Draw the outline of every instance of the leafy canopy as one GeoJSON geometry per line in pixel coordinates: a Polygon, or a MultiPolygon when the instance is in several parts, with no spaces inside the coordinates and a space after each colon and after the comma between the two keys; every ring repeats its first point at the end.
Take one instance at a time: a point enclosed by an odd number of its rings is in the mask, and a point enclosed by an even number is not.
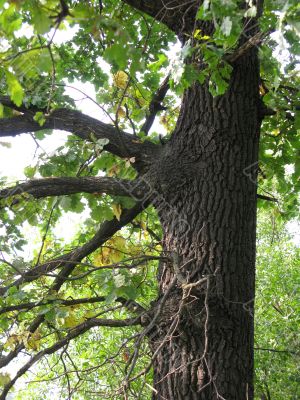
{"type": "MultiPolygon", "coordinates": [[[[36,199],[32,194],[24,191],[1,197],[0,251],[1,286],[8,288],[0,301],[1,350],[4,357],[20,350],[31,357],[68,339],[47,361],[42,360],[31,385],[16,398],[49,398],[67,387],[74,399],[90,398],[96,392],[104,397],[118,398],[124,377],[124,368],[133,354],[135,325],[114,330],[89,327],[88,333],[69,340],[68,335],[94,318],[124,319],[136,315],[133,309],[116,306],[130,300],[146,308],[155,297],[156,267],[160,252],[161,231],[155,211],[148,209],[104,243],[81,260],[60,288],[57,271],[42,274],[26,284],[19,286],[14,283],[32,267],[42,265],[60,256],[69,254],[92,240],[100,224],[106,221],[122,223],[123,212],[134,205],[133,198],[97,192],[36,199]],[[56,234],[55,227],[67,212],[84,216],[81,224],[70,243],[64,243],[56,234]],[[24,257],[29,245],[33,255],[24,257]],[[35,323],[40,319],[45,322],[34,329],[35,323]],[[50,384],[41,385],[40,380],[47,380],[50,384]]],[[[11,1],[0,0],[0,35],[0,91],[1,95],[0,118],[12,118],[33,109],[33,119],[42,129],[52,111],[64,108],[76,110],[78,105],[65,89],[72,86],[98,104],[99,112],[95,117],[133,134],[138,142],[159,142],[161,133],[168,137],[174,128],[179,110],[178,103],[183,91],[196,80],[203,82],[208,79],[213,96],[221,95],[226,91],[231,72],[230,58],[235,56],[246,18],[255,17],[259,11],[251,0],[243,11],[237,1],[204,1],[197,13],[198,19],[214,21],[216,30],[209,36],[197,29],[189,36],[181,50],[169,52],[176,43],[175,35],[164,26],[119,0],[86,2],[45,0],[11,1]],[[169,73],[170,87],[159,113],[160,129],[156,124],[147,136],[144,126],[154,94],[169,73]],[[195,53],[202,54],[206,66],[201,71],[184,61],[195,53]],[[86,94],[79,83],[90,83],[94,89],[96,99],[86,94]],[[9,106],[5,96],[9,96],[15,107],[9,106]]],[[[259,206],[285,220],[294,218],[297,212],[299,173],[299,140],[300,118],[299,89],[299,6],[297,1],[279,1],[265,1],[263,14],[259,20],[261,32],[259,53],[261,73],[260,94],[267,108],[272,110],[270,117],[264,120],[261,133],[258,189],[261,194],[276,197],[278,204],[259,200],[259,206]]],[[[288,312],[296,306],[288,296],[294,289],[293,257],[297,250],[290,244],[269,245],[268,236],[262,233],[264,243],[260,246],[257,327],[257,347],[286,349],[299,347],[294,335],[296,320],[288,312]],[[284,272],[287,286],[277,288],[284,272]],[[282,246],[290,255],[284,261],[282,246]],[[266,312],[272,314],[266,321],[266,312]]],[[[76,177],[98,176],[129,180],[135,178],[134,157],[120,158],[104,150],[109,139],[99,139],[88,132],[89,142],[69,133],[64,144],[51,155],[43,151],[43,140],[53,135],[53,130],[44,128],[33,135],[38,144],[38,160],[24,169],[25,178],[76,177]]],[[[271,366],[268,352],[259,351],[257,366],[257,386],[262,393],[266,393],[265,380],[279,398],[292,398],[286,387],[278,384],[283,377],[279,369],[283,353],[275,354],[271,366]]],[[[129,396],[151,398],[151,373],[133,382],[129,396]]],[[[132,375],[138,375],[149,363],[149,351],[144,343],[132,375]]],[[[286,373],[295,393],[296,372],[290,353],[285,353],[286,373]]],[[[5,372],[0,375],[0,385],[6,386],[11,377],[5,372]]],[[[5,177],[0,177],[0,184],[4,189],[12,183],[5,177]]],[[[0,145],[9,146],[5,140],[0,145]]]]}

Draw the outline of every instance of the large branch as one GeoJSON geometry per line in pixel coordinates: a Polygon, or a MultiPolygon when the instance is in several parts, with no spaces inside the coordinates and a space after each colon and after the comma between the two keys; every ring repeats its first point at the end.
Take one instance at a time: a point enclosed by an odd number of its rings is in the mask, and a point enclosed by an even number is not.
{"type": "Polygon", "coordinates": [[[47,355],[51,355],[68,344],[73,339],[83,334],[93,327],[114,327],[119,328],[133,326],[141,324],[140,317],[122,320],[106,319],[92,318],[70,330],[67,336],[54,344],[52,346],[40,351],[32,357],[19,370],[14,377],[9,383],[5,385],[2,392],[0,396],[0,400],[5,400],[7,395],[9,391],[20,377],[24,375],[31,367],[43,357],[47,355]]]}
{"type": "MultiPolygon", "coordinates": [[[[38,199],[50,196],[57,196],[68,195],[78,193],[95,193],[100,194],[104,193],[112,195],[123,196],[132,196],[139,199],[144,192],[144,185],[136,181],[122,180],[114,178],[104,177],[54,177],[56,178],[33,179],[23,183],[7,188],[0,190],[0,199],[10,198],[9,197],[26,193],[38,199]]],[[[14,201],[18,202],[20,200],[17,199],[14,201]]]]}
{"type": "MultiPolygon", "coordinates": [[[[107,298],[106,296],[98,296],[96,297],[83,298],[75,299],[50,299],[43,301],[23,303],[21,304],[6,306],[0,308],[0,315],[13,311],[24,311],[26,312],[38,307],[52,304],[56,304],[66,306],[70,306],[84,304],[91,304],[105,302],[107,298]]],[[[122,297],[118,297],[115,301],[120,303],[129,310],[132,311],[141,313],[146,311],[141,305],[136,302],[132,300],[128,300],[122,297]]]]}
{"type": "MultiPolygon", "coordinates": [[[[25,282],[30,282],[36,279],[48,270],[52,270],[59,267],[63,267],[51,286],[50,290],[58,292],[68,277],[72,272],[76,266],[76,261],[78,262],[94,251],[103,244],[120,229],[131,221],[149,204],[143,203],[139,203],[129,210],[124,210],[121,215],[120,221],[114,219],[111,221],[105,221],[101,226],[99,230],[93,238],[88,242],[86,244],[63,256],[38,266],[24,274],[21,278],[17,280],[12,284],[8,286],[0,288],[0,295],[4,295],[10,287],[15,285],[18,286],[25,282]]],[[[5,356],[0,357],[0,369],[10,363],[20,352],[25,347],[22,343],[5,356]]],[[[32,333],[44,322],[44,315],[38,315],[31,323],[27,330],[32,333]]]]}
{"type": "MultiPolygon", "coordinates": [[[[6,286],[0,288],[0,295],[3,296],[11,286],[19,286],[25,283],[31,282],[37,279],[44,274],[46,274],[58,268],[62,268],[59,275],[56,279],[58,280],[58,287],[60,285],[61,281],[69,271],[74,269],[77,263],[81,261],[87,256],[95,251],[119,230],[134,219],[144,208],[146,204],[137,203],[133,208],[124,210],[121,215],[119,221],[115,218],[110,221],[105,221],[93,238],[82,246],[64,255],[57,258],[38,265],[24,273],[22,276],[12,283],[6,286]]],[[[57,288],[52,289],[57,291],[57,288]]]]}
{"type": "MultiPolygon", "coordinates": [[[[29,110],[22,115],[9,118],[0,119],[0,137],[13,137],[22,134],[36,132],[45,129],[54,129],[66,131],[76,135],[85,140],[92,141],[100,139],[107,139],[110,141],[104,146],[104,150],[108,151],[120,157],[127,158],[135,157],[136,161],[134,165],[137,169],[141,168],[145,165],[148,165],[156,154],[156,150],[158,146],[148,141],[143,143],[133,136],[110,125],[84,114],[79,111],[64,108],[55,110],[49,115],[45,115],[45,122],[41,127],[33,118],[35,113],[29,110]]],[[[2,99],[0,95],[0,104],[2,99]]]]}
{"type": "Polygon", "coordinates": [[[154,18],[155,20],[164,24],[170,29],[180,36],[185,33],[189,32],[190,33],[194,26],[195,17],[199,6],[198,2],[194,0],[153,0],[149,1],[141,0],[121,0],[125,3],[141,11],[154,18]]]}

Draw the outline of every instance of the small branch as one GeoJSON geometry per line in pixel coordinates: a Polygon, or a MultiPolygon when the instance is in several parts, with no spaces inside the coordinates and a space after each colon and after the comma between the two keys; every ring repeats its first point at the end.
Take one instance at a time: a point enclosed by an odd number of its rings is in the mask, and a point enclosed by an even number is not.
{"type": "Polygon", "coordinates": [[[266,351],[280,353],[286,353],[295,355],[299,355],[299,352],[287,350],[281,350],[266,348],[254,347],[254,350],[259,351],[266,351]]]}
{"type": "MultiPolygon", "coordinates": [[[[34,308],[52,304],[54,303],[58,305],[62,305],[67,307],[70,306],[82,304],[92,304],[106,301],[106,296],[98,296],[96,297],[77,299],[71,299],[67,300],[63,299],[50,299],[46,301],[34,302],[25,303],[16,305],[7,306],[0,309],[0,315],[8,312],[15,311],[24,311],[22,310],[28,311],[34,308]]],[[[115,301],[120,303],[131,311],[137,312],[141,313],[146,311],[141,305],[136,302],[132,300],[128,300],[119,296],[115,301]]]]}
{"type": "Polygon", "coordinates": [[[263,195],[259,194],[257,194],[257,198],[264,200],[278,203],[278,200],[276,198],[263,195]]]}
{"type": "Polygon", "coordinates": [[[146,135],[148,135],[149,131],[151,128],[158,112],[166,109],[161,104],[165,97],[167,92],[169,89],[169,80],[170,76],[168,75],[162,83],[158,90],[157,91],[154,95],[149,106],[149,114],[146,119],[141,129],[141,133],[142,132],[146,135]]]}
{"type": "Polygon", "coordinates": [[[259,32],[257,33],[253,36],[249,38],[249,40],[244,43],[244,44],[234,51],[234,53],[232,54],[225,55],[224,59],[228,62],[230,63],[234,63],[235,62],[247,53],[254,47],[255,47],[259,46],[264,39],[270,34],[273,32],[270,30],[266,32],[259,32]]]}

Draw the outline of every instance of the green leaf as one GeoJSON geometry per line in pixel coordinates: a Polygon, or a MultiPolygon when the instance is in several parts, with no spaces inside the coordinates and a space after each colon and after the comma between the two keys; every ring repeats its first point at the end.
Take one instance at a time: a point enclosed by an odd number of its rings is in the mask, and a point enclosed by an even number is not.
{"type": "Polygon", "coordinates": [[[120,70],[125,70],[128,64],[127,51],[128,51],[127,47],[121,44],[115,43],[117,44],[113,44],[105,50],[104,54],[104,58],[108,61],[112,63],[114,65],[120,70]]]}
{"type": "Polygon", "coordinates": [[[33,118],[40,126],[43,126],[46,121],[46,120],[45,116],[43,112],[36,112],[33,118]]]}
{"type": "Polygon", "coordinates": [[[35,174],[36,170],[36,167],[35,167],[28,166],[24,168],[24,172],[25,176],[29,178],[33,178],[35,174]]]}
{"type": "Polygon", "coordinates": [[[18,106],[21,106],[24,96],[24,91],[16,76],[14,74],[7,70],[5,70],[6,80],[8,86],[8,90],[11,98],[14,103],[18,106]]]}
{"type": "Polygon", "coordinates": [[[43,10],[44,9],[39,6],[38,7],[34,7],[32,10],[32,22],[34,26],[35,30],[37,34],[43,34],[49,31],[51,27],[52,23],[50,18],[49,17],[47,12],[43,10]]]}
{"type": "Polygon", "coordinates": [[[10,377],[9,373],[5,372],[7,373],[0,373],[0,386],[3,387],[7,385],[10,381],[11,380],[10,377]]]}

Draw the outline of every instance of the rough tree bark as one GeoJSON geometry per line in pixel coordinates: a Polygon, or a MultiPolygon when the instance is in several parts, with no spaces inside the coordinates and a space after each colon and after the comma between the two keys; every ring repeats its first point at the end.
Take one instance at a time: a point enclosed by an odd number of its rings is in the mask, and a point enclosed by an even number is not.
{"type": "MultiPolygon", "coordinates": [[[[151,189],[146,202],[152,200],[158,212],[163,228],[163,248],[168,262],[160,265],[158,275],[160,289],[157,304],[164,298],[164,306],[158,316],[155,306],[150,314],[156,315],[156,323],[148,334],[153,356],[154,384],[153,399],[158,400],[218,400],[253,400],[253,308],[255,284],[256,179],[259,137],[262,109],[259,93],[259,67],[256,47],[250,46],[247,51],[233,58],[233,70],[228,89],[224,95],[213,98],[209,92],[207,82],[202,85],[195,83],[185,92],[177,125],[170,141],[162,147],[146,143],[140,143],[127,134],[75,111],[67,110],[55,110],[47,119],[45,127],[69,130],[85,140],[91,139],[86,132],[91,130],[97,138],[106,138],[110,140],[105,149],[120,157],[136,157],[136,169],[143,175],[142,181],[151,189]]],[[[183,40],[186,34],[191,35],[196,26],[201,26],[203,33],[211,33],[212,27],[208,22],[195,21],[197,2],[172,1],[168,8],[163,1],[123,0],[128,4],[164,23],[183,40]]],[[[56,259],[58,265],[52,263],[51,270],[62,266],[67,269],[66,277],[74,265],[68,265],[69,259],[80,260],[115,232],[122,224],[132,220],[143,207],[139,205],[118,224],[108,224],[84,247],[67,255],[68,260],[56,259]]],[[[24,133],[41,129],[26,109],[24,115],[1,121],[1,136],[24,133]]],[[[39,183],[31,182],[17,186],[17,194],[26,190],[36,198],[57,193],[56,180],[43,180],[39,183]]],[[[79,184],[81,191],[93,191],[87,178],[84,182],[71,180],[63,190],[68,193],[76,192],[79,184]]],[[[240,42],[240,46],[257,33],[254,20],[253,30],[248,23],[247,36],[240,42]]],[[[97,183],[104,192],[110,183],[101,178],[97,183]]],[[[31,270],[30,275],[22,277],[19,284],[33,280],[31,270]]],[[[50,270],[48,265],[40,265],[35,272],[50,270]]],[[[116,181],[111,190],[120,191],[120,185],[116,181]]],[[[5,198],[9,192],[2,189],[0,197],[5,198]]],[[[122,185],[123,195],[128,188],[122,185]]],[[[128,190],[135,195],[134,189],[128,190]]]]}
{"type": "MultiPolygon", "coordinates": [[[[160,299],[172,287],[156,326],[149,335],[154,361],[154,390],[153,399],[202,399],[253,400],[253,306],[255,290],[256,177],[261,113],[259,94],[259,68],[256,48],[252,48],[235,61],[228,91],[225,95],[214,98],[210,95],[207,84],[193,84],[185,93],[177,126],[169,143],[165,145],[159,159],[150,170],[148,177],[156,191],[154,202],[160,217],[164,233],[164,252],[173,258],[173,263],[161,265],[159,273],[160,299]]],[[[249,38],[257,32],[254,28],[248,31],[249,38]]]]}
{"type": "Polygon", "coordinates": [[[160,293],[162,297],[176,273],[178,282],[169,297],[155,333],[150,337],[153,351],[160,347],[154,365],[155,387],[158,392],[156,399],[253,399],[253,312],[255,265],[256,197],[255,170],[257,159],[259,130],[258,91],[258,77],[257,66],[250,55],[235,67],[229,92],[221,98],[212,99],[206,87],[195,84],[185,95],[181,117],[171,142],[166,147],[156,175],[158,183],[156,189],[160,195],[157,205],[164,230],[164,251],[174,256],[174,264],[161,266],[160,275],[160,293]],[[253,174],[249,180],[249,170],[253,174]]]}

